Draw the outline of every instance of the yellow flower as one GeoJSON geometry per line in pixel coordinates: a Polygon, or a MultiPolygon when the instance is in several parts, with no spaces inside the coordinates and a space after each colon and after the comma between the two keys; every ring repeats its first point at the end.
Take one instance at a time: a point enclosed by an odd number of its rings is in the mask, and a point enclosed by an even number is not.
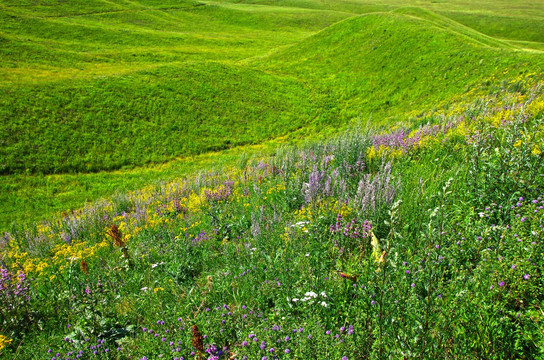
{"type": "Polygon", "coordinates": [[[539,147],[538,146],[534,146],[532,150],[532,154],[537,155],[537,156],[541,154],[542,153],[539,147]]]}
{"type": "Polygon", "coordinates": [[[518,147],[521,146],[522,142],[523,141],[519,140],[514,143],[514,147],[518,147]]]}
{"type": "Polygon", "coordinates": [[[164,291],[164,288],[160,287],[156,287],[158,288],[154,288],[154,291],[155,293],[159,291],[164,291]]]}
{"type": "Polygon", "coordinates": [[[8,344],[12,342],[12,339],[10,339],[3,335],[0,335],[0,350],[4,349],[8,344]]]}

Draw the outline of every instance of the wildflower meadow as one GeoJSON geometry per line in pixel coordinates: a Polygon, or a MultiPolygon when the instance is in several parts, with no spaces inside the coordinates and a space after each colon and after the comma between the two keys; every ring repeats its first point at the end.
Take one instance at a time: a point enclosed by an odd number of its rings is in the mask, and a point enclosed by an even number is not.
{"type": "Polygon", "coordinates": [[[360,124],[331,139],[304,145],[280,147],[272,156],[242,157],[230,166],[108,198],[30,226],[14,226],[0,239],[0,357],[22,359],[269,359],[544,359],[543,271],[544,181],[544,84],[534,81],[522,92],[509,88],[447,111],[430,113],[422,121],[381,129],[360,124]]]}

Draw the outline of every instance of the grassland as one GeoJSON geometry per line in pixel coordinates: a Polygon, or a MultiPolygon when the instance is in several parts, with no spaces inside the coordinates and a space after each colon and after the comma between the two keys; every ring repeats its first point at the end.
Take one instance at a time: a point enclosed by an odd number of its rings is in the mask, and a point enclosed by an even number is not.
{"type": "Polygon", "coordinates": [[[404,357],[426,359],[539,359],[543,357],[543,218],[544,84],[528,80],[521,92],[511,88],[435,115],[434,124],[403,124],[384,132],[354,128],[337,137],[299,148],[287,147],[276,150],[271,156],[241,157],[220,169],[123,194],[32,226],[15,228],[2,238],[0,356],[16,359],[70,359],[76,356],[92,359],[206,358],[211,359],[387,359],[404,357]]]}
{"type": "MultiPolygon", "coordinates": [[[[112,192],[114,175],[92,173],[116,170],[155,173],[156,181],[173,176],[146,168],[203,153],[282,139],[291,143],[310,136],[325,136],[361,120],[377,126],[416,117],[426,112],[497,91],[521,74],[538,74],[542,66],[540,20],[544,10],[540,4],[481,2],[471,4],[418,2],[408,9],[404,1],[359,2],[355,1],[219,2],[95,1],[76,3],[1,1],[0,26],[1,89],[4,95],[0,99],[2,196],[5,210],[0,222],[4,228],[14,220],[24,221],[42,218],[47,214],[81,206],[84,202],[112,192]],[[52,192],[69,194],[52,200],[49,196],[52,192]],[[72,174],[67,181],[49,175],[72,174]]],[[[143,181],[127,181],[122,188],[137,188],[143,181]]]]}
{"type": "Polygon", "coordinates": [[[4,230],[0,239],[0,358],[19,359],[336,359],[544,359],[543,273],[544,149],[544,3],[525,1],[288,0],[284,1],[102,0],[0,0],[0,230],[4,230]]]}

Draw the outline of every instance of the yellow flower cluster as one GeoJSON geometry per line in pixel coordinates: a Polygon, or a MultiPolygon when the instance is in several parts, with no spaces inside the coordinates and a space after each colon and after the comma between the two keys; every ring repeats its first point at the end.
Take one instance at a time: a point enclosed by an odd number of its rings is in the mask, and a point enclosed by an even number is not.
{"type": "Polygon", "coordinates": [[[314,222],[317,218],[326,214],[341,214],[343,218],[352,215],[353,209],[346,204],[332,199],[327,199],[315,204],[317,206],[308,206],[294,212],[294,220],[298,222],[303,221],[314,222]]]}
{"type": "Polygon", "coordinates": [[[92,258],[97,252],[100,249],[109,245],[105,239],[103,241],[87,248],[85,242],[75,242],[71,245],[66,244],[60,244],[54,247],[51,251],[51,255],[48,259],[32,256],[27,252],[20,251],[18,245],[13,245],[10,250],[5,253],[5,258],[9,263],[14,264],[13,268],[20,266],[26,274],[31,274],[36,277],[46,276],[49,269],[56,268],[63,270],[67,263],[92,258]]]}
{"type": "Polygon", "coordinates": [[[403,150],[399,148],[390,148],[389,146],[381,145],[377,151],[374,145],[370,147],[367,152],[367,158],[370,163],[376,160],[380,160],[384,158],[393,159],[400,158],[403,154],[403,150]]]}
{"type": "Polygon", "coordinates": [[[12,342],[12,339],[10,339],[5,336],[0,334],[0,350],[4,349],[4,348],[12,342]]]}

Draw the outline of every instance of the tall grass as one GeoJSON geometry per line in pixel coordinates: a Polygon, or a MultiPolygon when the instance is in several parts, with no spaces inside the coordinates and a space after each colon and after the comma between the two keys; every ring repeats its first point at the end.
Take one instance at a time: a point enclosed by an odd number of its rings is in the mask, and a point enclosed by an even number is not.
{"type": "Polygon", "coordinates": [[[187,179],[150,187],[89,206],[37,225],[5,233],[2,242],[2,291],[1,350],[3,356],[17,358],[72,358],[78,355],[89,358],[199,358],[220,359],[305,358],[334,359],[393,358],[532,359],[542,357],[542,229],[543,224],[542,166],[544,98],[538,85],[526,93],[508,92],[486,98],[436,122],[392,132],[353,129],[335,139],[298,148],[281,148],[274,156],[244,159],[236,166],[216,172],[204,172],[187,179]]]}

